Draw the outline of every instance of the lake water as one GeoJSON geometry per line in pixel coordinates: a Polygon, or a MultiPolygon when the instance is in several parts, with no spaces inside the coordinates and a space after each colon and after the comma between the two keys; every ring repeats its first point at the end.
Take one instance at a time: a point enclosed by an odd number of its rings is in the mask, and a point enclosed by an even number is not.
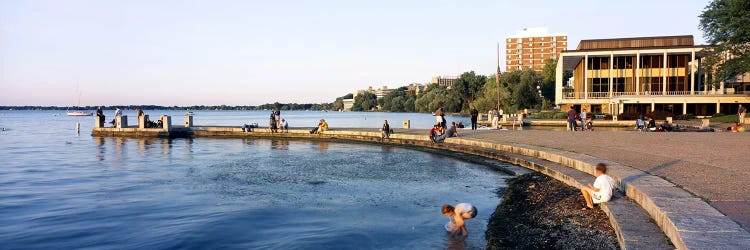
{"type": "MultiPolygon", "coordinates": [[[[444,156],[398,147],[365,144],[296,140],[214,139],[139,139],[90,137],[92,117],[66,117],[59,111],[0,111],[0,147],[0,249],[173,249],[392,249],[483,248],[487,220],[500,200],[494,192],[504,186],[507,175],[487,167],[444,156]],[[451,241],[442,228],[447,220],[439,211],[443,203],[471,202],[478,207],[479,215],[467,223],[470,236],[466,241],[451,241]],[[75,123],[81,123],[83,133],[75,135],[75,123]]],[[[358,127],[371,124],[356,117],[367,114],[367,120],[400,119],[406,114],[367,113],[286,112],[290,120],[310,124],[323,114],[332,123],[358,127]]],[[[196,122],[215,125],[232,125],[261,117],[261,112],[196,111],[196,122]]]]}

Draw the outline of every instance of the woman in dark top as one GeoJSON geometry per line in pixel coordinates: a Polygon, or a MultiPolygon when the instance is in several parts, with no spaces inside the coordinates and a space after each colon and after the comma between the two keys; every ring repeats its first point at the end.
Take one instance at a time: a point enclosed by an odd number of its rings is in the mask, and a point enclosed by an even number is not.
{"type": "Polygon", "coordinates": [[[384,120],[384,123],[382,129],[382,138],[389,138],[390,134],[391,134],[391,130],[387,120],[384,120]]]}

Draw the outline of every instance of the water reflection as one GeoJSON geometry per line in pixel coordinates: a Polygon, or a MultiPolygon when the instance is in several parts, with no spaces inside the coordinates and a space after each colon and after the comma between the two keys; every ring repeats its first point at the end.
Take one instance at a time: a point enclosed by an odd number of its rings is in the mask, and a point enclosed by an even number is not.
{"type": "Polygon", "coordinates": [[[314,144],[316,149],[320,152],[327,152],[329,148],[329,142],[325,141],[313,141],[312,143],[314,144]]]}
{"type": "Polygon", "coordinates": [[[273,139],[275,140],[271,140],[271,149],[274,150],[289,150],[289,140],[279,140],[273,139]]]}

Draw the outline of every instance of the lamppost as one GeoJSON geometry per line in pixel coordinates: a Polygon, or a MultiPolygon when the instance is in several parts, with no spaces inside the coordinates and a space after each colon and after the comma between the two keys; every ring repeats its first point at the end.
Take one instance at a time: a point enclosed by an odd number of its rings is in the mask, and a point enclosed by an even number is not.
{"type": "Polygon", "coordinates": [[[538,95],[539,95],[540,99],[540,109],[541,109],[543,104],[544,98],[542,95],[541,88],[541,87],[542,86],[538,85],[536,87],[538,95]]]}

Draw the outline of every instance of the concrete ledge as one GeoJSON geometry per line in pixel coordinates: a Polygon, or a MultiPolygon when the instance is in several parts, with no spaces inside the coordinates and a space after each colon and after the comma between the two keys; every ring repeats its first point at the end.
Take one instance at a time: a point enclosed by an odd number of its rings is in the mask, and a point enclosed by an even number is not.
{"type": "MultiPolygon", "coordinates": [[[[187,136],[291,138],[336,139],[383,143],[432,148],[483,156],[512,163],[543,173],[574,187],[579,187],[584,183],[593,181],[594,165],[602,161],[610,166],[610,175],[617,181],[617,189],[631,199],[620,198],[606,204],[601,207],[610,217],[612,224],[616,231],[622,248],[635,248],[660,249],[669,248],[668,243],[657,235],[666,235],[677,249],[743,249],[750,245],[750,234],[734,222],[700,199],[667,181],[639,170],[615,162],[575,153],[542,147],[518,144],[505,144],[479,139],[448,138],[443,144],[432,143],[426,135],[405,134],[397,133],[391,135],[390,139],[382,139],[380,133],[375,129],[361,130],[332,130],[317,134],[310,134],[308,129],[292,129],[287,133],[272,133],[267,129],[257,128],[252,132],[243,132],[240,127],[194,127],[180,129],[172,128],[167,132],[163,130],[149,131],[130,130],[131,128],[116,129],[108,128],[95,128],[91,135],[100,136],[168,137],[187,136]],[[656,230],[651,226],[654,222],[662,230],[656,230]]],[[[515,173],[519,172],[509,169],[503,170],[515,173]]]]}

